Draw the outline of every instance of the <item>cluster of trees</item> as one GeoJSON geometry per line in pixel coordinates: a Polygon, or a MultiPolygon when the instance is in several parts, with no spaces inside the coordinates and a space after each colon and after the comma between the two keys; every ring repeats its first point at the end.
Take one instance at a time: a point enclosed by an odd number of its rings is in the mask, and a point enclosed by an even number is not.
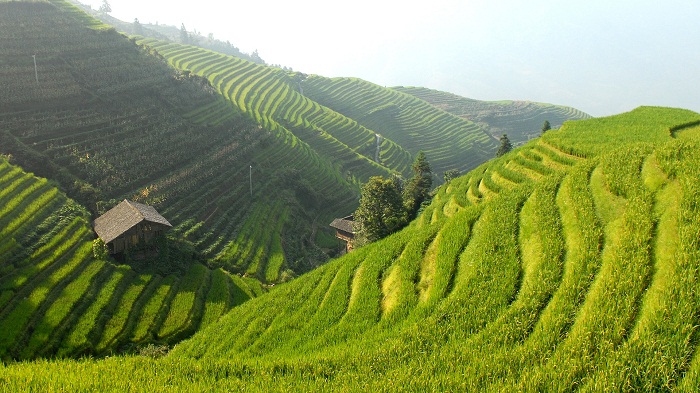
{"type": "Polygon", "coordinates": [[[424,152],[420,151],[412,165],[413,177],[407,181],[403,181],[399,175],[394,175],[386,179],[380,176],[373,177],[363,186],[361,194],[360,205],[353,215],[358,226],[357,231],[355,245],[358,246],[378,240],[395,232],[407,225],[418,213],[423,205],[430,201],[432,185],[432,172],[424,152]]]}
{"type": "Polygon", "coordinates": [[[100,13],[107,14],[111,13],[112,11],[111,5],[109,4],[108,0],[103,0],[103,1],[98,10],[100,13]]]}
{"type": "MultiPolygon", "coordinates": [[[[360,246],[383,238],[401,229],[417,216],[422,206],[430,202],[432,185],[432,172],[424,152],[420,151],[412,165],[413,177],[405,183],[399,175],[394,175],[386,179],[380,176],[373,177],[362,187],[360,205],[354,214],[357,230],[355,241],[355,246],[360,246]]],[[[513,150],[513,146],[507,135],[503,134],[500,140],[500,146],[496,154],[497,158],[513,150]]],[[[455,169],[444,172],[444,179],[447,184],[461,173],[455,169]]],[[[545,121],[542,128],[543,134],[551,128],[549,121],[545,121]]]]}

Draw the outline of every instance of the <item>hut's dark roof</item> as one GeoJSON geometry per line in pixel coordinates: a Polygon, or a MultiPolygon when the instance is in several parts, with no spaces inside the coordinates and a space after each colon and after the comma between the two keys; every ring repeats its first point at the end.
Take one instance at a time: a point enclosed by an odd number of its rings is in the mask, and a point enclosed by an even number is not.
{"type": "Polygon", "coordinates": [[[94,222],[94,229],[98,236],[107,244],[142,221],[146,221],[172,227],[172,225],[152,207],[147,205],[131,201],[125,200],[99,217],[94,222]]]}
{"type": "Polygon", "coordinates": [[[332,227],[339,230],[350,233],[355,233],[354,224],[355,224],[354,217],[352,215],[342,218],[338,218],[334,219],[330,225],[332,227]]]}

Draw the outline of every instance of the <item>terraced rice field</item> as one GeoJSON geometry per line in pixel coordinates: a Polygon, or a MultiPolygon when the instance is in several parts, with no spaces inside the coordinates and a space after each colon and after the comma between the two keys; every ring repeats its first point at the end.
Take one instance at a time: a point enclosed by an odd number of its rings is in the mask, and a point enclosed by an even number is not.
{"type": "Polygon", "coordinates": [[[5,366],[3,371],[12,387],[27,382],[36,388],[121,386],[107,371],[114,368],[130,372],[132,383],[174,381],[181,390],[202,388],[266,390],[380,390],[567,391],[572,390],[695,391],[700,377],[700,357],[697,350],[698,268],[700,262],[697,245],[700,168],[697,132],[700,115],[689,111],[645,107],[619,116],[571,123],[441,186],[431,205],[406,229],[378,242],[356,250],[236,308],[158,361],[131,356],[101,361],[60,361],[5,366]],[[102,376],[97,383],[78,375],[56,381],[50,376],[80,368],[102,376]]]}
{"type": "Polygon", "coordinates": [[[697,321],[692,311],[700,302],[695,290],[697,260],[692,238],[699,225],[695,215],[697,169],[694,165],[696,146],[674,141],[668,131],[675,124],[694,123],[700,116],[688,111],[641,108],[631,113],[605,119],[573,123],[479,168],[441,188],[430,207],[409,228],[373,246],[366,247],[328,265],[232,313],[222,321],[179,347],[174,355],[212,360],[232,356],[269,359],[274,363],[301,357],[317,367],[330,361],[329,370],[339,370],[330,385],[378,388],[390,380],[417,389],[433,386],[476,389],[557,390],[581,386],[593,390],[616,385],[655,390],[670,385],[693,387],[696,343],[687,339],[697,321]],[[629,132],[618,144],[599,144],[596,151],[574,156],[563,146],[588,146],[583,142],[629,132]],[[346,350],[359,347],[371,361],[346,350]],[[225,337],[219,344],[206,341],[212,336],[225,337]],[[244,326],[225,322],[245,319],[244,326]],[[358,377],[363,385],[352,385],[358,377]]]}
{"type": "Polygon", "coordinates": [[[472,121],[480,126],[495,138],[499,138],[503,133],[507,134],[512,142],[518,145],[540,136],[544,120],[549,121],[552,128],[559,128],[565,121],[591,118],[591,116],[574,108],[557,105],[524,101],[482,101],[458,96],[450,93],[419,87],[395,87],[391,89],[417,97],[440,109],[459,117],[472,121]]]}
{"type": "MultiPolygon", "coordinates": [[[[168,67],[154,51],[148,51],[65,2],[56,0],[51,2],[0,2],[0,54],[6,67],[0,72],[0,83],[8,94],[0,96],[0,153],[9,153],[26,169],[59,182],[70,196],[89,208],[94,217],[126,198],[153,205],[175,226],[174,232],[192,243],[199,254],[231,272],[251,275],[262,281],[276,282],[284,271],[295,275],[327,260],[311,235],[328,229],[320,225],[355,208],[359,183],[372,175],[387,174],[388,170],[300,120],[300,116],[293,117],[298,136],[282,127],[246,116],[252,109],[239,110],[236,101],[255,106],[257,112],[265,114],[272,102],[263,98],[268,87],[278,86],[269,94],[283,96],[284,85],[274,78],[275,70],[266,66],[259,87],[235,84],[236,94],[247,92],[232,102],[224,98],[203,78],[168,67]],[[33,58],[36,52],[38,84],[35,80],[33,58]],[[258,225],[260,217],[268,217],[266,225],[258,225]],[[247,250],[240,254],[230,250],[247,250]]],[[[319,110],[299,95],[297,110],[319,110]]],[[[219,58],[216,54],[209,53],[206,65],[219,58]]],[[[260,71],[252,62],[249,72],[260,71]]]]}
{"type": "MultiPolygon", "coordinates": [[[[383,136],[379,161],[394,159],[395,155],[390,146],[391,142],[398,144],[413,156],[419,151],[424,151],[429,159],[434,172],[441,173],[449,169],[470,170],[492,157],[496,148],[496,142],[480,127],[474,123],[454,116],[410,95],[386,88],[355,78],[328,78],[314,75],[304,79],[302,86],[305,94],[312,99],[346,116],[357,120],[362,125],[383,136]]],[[[410,166],[411,161],[403,161],[402,165],[410,166]]]]}
{"type": "MultiPolygon", "coordinates": [[[[300,92],[300,74],[290,74],[280,69],[257,64],[242,59],[220,54],[196,47],[143,38],[136,41],[164,57],[175,68],[204,77],[235,107],[265,128],[274,131],[278,137],[291,139],[293,145],[299,143],[307,145],[327,160],[332,158],[341,173],[350,173],[353,178],[363,181],[374,175],[386,174],[386,169],[373,161],[372,147],[375,141],[374,133],[350,119],[319,105],[300,92]]],[[[397,164],[392,162],[385,166],[392,168],[397,164]]],[[[404,162],[402,169],[406,169],[404,162]]]]}
{"type": "Polygon", "coordinates": [[[93,234],[86,211],[63,194],[51,183],[24,172],[0,158],[0,228],[0,323],[3,333],[0,339],[0,359],[30,359],[40,356],[102,355],[151,343],[173,344],[216,320],[230,309],[257,294],[259,289],[248,282],[219,270],[211,270],[200,264],[194,264],[188,273],[181,276],[171,275],[166,277],[137,273],[129,267],[93,258],[93,234]]]}

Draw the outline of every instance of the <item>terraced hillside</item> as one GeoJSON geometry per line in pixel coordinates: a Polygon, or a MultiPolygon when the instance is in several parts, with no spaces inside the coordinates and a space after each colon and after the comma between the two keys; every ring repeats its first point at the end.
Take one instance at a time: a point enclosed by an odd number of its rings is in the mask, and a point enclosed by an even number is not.
{"type": "Polygon", "coordinates": [[[18,164],[42,176],[58,181],[70,196],[89,208],[94,217],[126,198],[154,205],[175,227],[174,233],[194,244],[196,249],[211,265],[271,282],[306,271],[328,259],[321,247],[336,247],[325,223],[356,208],[359,181],[388,170],[308,128],[308,143],[286,130],[266,123],[264,127],[242,115],[231,103],[223,99],[205,79],[171,69],[163,60],[64,1],[0,2],[0,110],[0,153],[11,153],[18,164]]]}
{"type": "Polygon", "coordinates": [[[496,142],[473,123],[448,114],[410,96],[357,79],[332,79],[298,73],[292,73],[194,47],[142,37],[137,42],[162,55],[177,69],[205,77],[232,104],[265,127],[282,132],[289,131],[322,154],[335,157],[342,170],[352,169],[359,173],[361,179],[378,172],[376,167],[367,165],[368,161],[382,167],[408,175],[413,157],[420,150],[425,151],[435,172],[440,173],[448,169],[470,170],[494,155],[496,142]]]}
{"type": "MultiPolygon", "coordinates": [[[[426,153],[435,172],[440,173],[450,169],[465,171],[470,170],[487,160],[493,157],[497,146],[496,139],[492,138],[479,126],[471,122],[451,115],[409,95],[355,78],[329,78],[313,75],[304,79],[302,85],[304,94],[323,105],[354,119],[364,126],[378,134],[378,138],[395,142],[413,155],[422,150],[426,153]]],[[[391,151],[382,146],[379,153],[380,161],[391,155],[391,151]]]]}
{"type": "Polygon", "coordinates": [[[379,165],[374,161],[377,143],[375,133],[354,121],[318,104],[300,92],[300,81],[305,77],[301,74],[291,74],[281,69],[257,64],[238,58],[221,54],[196,47],[145,38],[136,41],[164,57],[177,69],[204,77],[235,107],[265,128],[284,135],[289,134],[305,142],[324,157],[332,158],[340,167],[341,172],[350,174],[358,180],[366,181],[370,176],[385,174],[389,168],[406,172],[412,160],[409,154],[397,144],[387,141],[383,145],[392,156],[379,165]]]}
{"type": "Polygon", "coordinates": [[[228,274],[220,269],[212,270],[193,260],[165,261],[186,256],[175,253],[161,256],[158,263],[185,263],[186,273],[166,275],[139,273],[130,267],[95,258],[93,252],[93,235],[87,212],[45,179],[37,178],[0,158],[0,270],[0,359],[27,359],[50,356],[102,355],[126,349],[142,347],[149,343],[173,344],[189,336],[195,331],[214,322],[233,307],[261,293],[260,283],[228,274]]]}
{"type": "Polygon", "coordinates": [[[397,391],[590,391],[613,390],[646,391],[695,391],[700,381],[700,357],[698,353],[699,249],[700,114],[684,110],[644,107],[623,115],[570,123],[441,187],[430,206],[406,229],[375,244],[368,245],[235,308],[220,321],[179,345],[165,358],[121,357],[98,361],[54,361],[1,366],[8,387],[98,389],[167,384],[182,390],[203,389],[397,391]],[[131,376],[127,383],[111,375],[115,369],[131,376]]]}
{"type": "Polygon", "coordinates": [[[565,121],[591,118],[591,116],[574,108],[556,105],[526,101],[483,101],[466,98],[450,93],[419,87],[394,87],[393,89],[419,98],[438,108],[454,115],[474,122],[490,133],[495,139],[505,133],[513,143],[519,144],[540,136],[542,127],[545,120],[549,121],[553,128],[559,128],[565,121]]]}

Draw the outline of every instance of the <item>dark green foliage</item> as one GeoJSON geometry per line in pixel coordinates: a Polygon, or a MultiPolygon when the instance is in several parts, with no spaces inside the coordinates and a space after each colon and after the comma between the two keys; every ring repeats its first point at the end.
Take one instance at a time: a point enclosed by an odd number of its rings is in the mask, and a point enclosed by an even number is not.
{"type": "Polygon", "coordinates": [[[384,179],[381,177],[377,176],[371,178],[362,188],[360,205],[353,216],[360,226],[358,236],[365,239],[368,242],[373,242],[386,236],[401,228],[406,223],[407,217],[405,212],[398,182],[393,179],[384,179]]]}
{"type": "Polygon", "coordinates": [[[103,1],[99,8],[99,12],[104,14],[108,14],[112,12],[112,10],[111,6],[108,1],[109,0],[103,0],[103,1]]]}
{"type": "Polygon", "coordinates": [[[133,248],[128,250],[123,256],[119,258],[119,262],[125,263],[132,267],[136,272],[166,276],[172,274],[181,276],[185,274],[193,264],[201,263],[205,263],[204,259],[196,250],[190,242],[170,236],[165,235],[156,238],[148,243],[140,244],[133,248]]]}
{"type": "Polygon", "coordinates": [[[183,22],[180,28],[180,43],[185,44],[190,44],[190,36],[184,24],[183,22]]]}
{"type": "Polygon", "coordinates": [[[513,147],[507,135],[503,134],[500,139],[500,144],[499,148],[496,153],[496,157],[500,157],[511,151],[513,147]]]}
{"type": "Polygon", "coordinates": [[[411,167],[414,176],[407,182],[403,190],[403,194],[404,206],[409,217],[414,217],[421,205],[425,202],[429,200],[432,187],[432,172],[428,161],[424,152],[420,151],[417,155],[411,167]]]}
{"type": "Polygon", "coordinates": [[[460,171],[456,169],[452,169],[444,172],[443,178],[445,182],[445,183],[449,183],[452,180],[460,176],[460,171]]]}
{"type": "Polygon", "coordinates": [[[545,120],[541,129],[541,134],[543,134],[551,129],[551,126],[549,120],[545,120]]]}

